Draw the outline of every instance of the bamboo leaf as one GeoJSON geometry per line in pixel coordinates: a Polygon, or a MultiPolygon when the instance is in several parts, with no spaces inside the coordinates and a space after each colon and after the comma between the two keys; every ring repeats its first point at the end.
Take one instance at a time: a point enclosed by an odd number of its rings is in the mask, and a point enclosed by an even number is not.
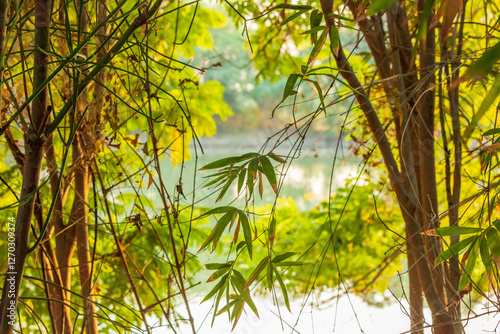
{"type": "Polygon", "coordinates": [[[326,29],[324,29],[318,40],[315,44],[311,52],[308,60],[307,65],[310,65],[314,60],[317,56],[321,50],[326,40],[328,30],[326,29]]]}
{"type": "Polygon", "coordinates": [[[253,193],[254,184],[254,180],[253,175],[251,169],[252,168],[248,168],[247,173],[247,186],[249,193],[249,198],[251,198],[253,193]]]}
{"type": "Polygon", "coordinates": [[[302,35],[311,34],[317,34],[317,32],[321,31],[327,28],[325,27],[327,26],[318,26],[316,27],[315,27],[311,29],[305,31],[301,33],[302,35]]]}
{"type": "Polygon", "coordinates": [[[290,313],[291,311],[288,295],[285,284],[284,283],[278,271],[274,266],[273,268],[274,272],[276,277],[278,281],[283,294],[284,299],[285,303],[286,306],[290,313]]]}
{"type": "Polygon", "coordinates": [[[466,239],[464,239],[453,245],[448,249],[447,250],[442,252],[436,260],[436,265],[437,265],[442,262],[448,260],[455,255],[459,254],[462,251],[473,242],[477,240],[478,236],[473,236],[466,239]]]}
{"type": "Polygon", "coordinates": [[[286,161],[282,158],[273,152],[272,151],[268,153],[268,156],[277,162],[281,163],[285,163],[286,161]]]}
{"type": "Polygon", "coordinates": [[[235,207],[229,206],[222,206],[210,210],[206,212],[195,219],[198,219],[211,215],[219,214],[237,210],[235,207]]]}
{"type": "Polygon", "coordinates": [[[218,279],[228,272],[231,268],[232,267],[225,267],[219,269],[212,274],[207,281],[207,283],[210,282],[214,281],[218,279]]]}
{"type": "Polygon", "coordinates": [[[258,173],[259,185],[259,194],[262,200],[263,190],[262,172],[259,169],[258,173]]]}
{"type": "Polygon", "coordinates": [[[285,260],[294,255],[296,255],[300,253],[292,252],[288,252],[277,256],[273,258],[272,262],[274,263],[278,263],[285,260]]]}
{"type": "Polygon", "coordinates": [[[485,230],[485,235],[487,239],[488,243],[488,247],[495,258],[500,256],[500,237],[498,232],[495,228],[491,227],[485,230]]]}
{"type": "Polygon", "coordinates": [[[471,246],[469,250],[469,256],[466,263],[464,272],[462,275],[459,285],[459,290],[464,290],[467,285],[469,284],[470,280],[469,276],[473,274],[472,273],[477,259],[479,244],[477,242],[472,245],[471,246]]]}
{"type": "Polygon", "coordinates": [[[331,47],[333,52],[335,56],[338,56],[338,53],[340,45],[339,34],[338,29],[335,24],[334,24],[330,26],[330,30],[329,32],[331,47]]]}
{"type": "Polygon", "coordinates": [[[379,13],[386,10],[393,5],[399,1],[397,0],[377,0],[372,4],[371,4],[367,11],[366,10],[367,15],[371,16],[379,13]]]}
{"type": "Polygon", "coordinates": [[[203,188],[207,188],[213,185],[215,185],[215,188],[219,185],[223,183],[224,182],[220,182],[228,177],[228,175],[227,173],[223,173],[223,175],[221,175],[214,179],[208,182],[204,185],[203,184],[203,188]]]}
{"type": "Polygon", "coordinates": [[[243,291],[245,291],[252,283],[258,276],[260,272],[264,269],[269,261],[269,257],[267,256],[263,258],[258,265],[254,270],[247,280],[243,288],[243,291]]]}
{"type": "Polygon", "coordinates": [[[500,128],[494,128],[492,129],[491,129],[483,133],[483,136],[492,136],[500,133],[500,128]]]}
{"type": "Polygon", "coordinates": [[[210,263],[205,265],[206,269],[209,270],[213,270],[230,267],[233,265],[234,261],[230,261],[226,263],[210,263]]]}
{"type": "Polygon", "coordinates": [[[242,188],[245,180],[246,174],[246,168],[241,168],[243,169],[239,172],[238,181],[238,194],[240,194],[242,188]]]}
{"type": "Polygon", "coordinates": [[[491,72],[493,67],[496,62],[500,60],[500,41],[498,43],[486,50],[483,55],[472,64],[464,75],[461,80],[470,80],[477,77],[481,77],[491,72]]]}
{"type": "Polygon", "coordinates": [[[274,216],[271,220],[269,227],[268,234],[270,248],[272,248],[274,243],[275,238],[276,224],[276,220],[274,216]]]}
{"type": "Polygon", "coordinates": [[[324,101],[323,93],[321,88],[318,82],[314,80],[306,79],[305,80],[313,84],[320,100],[323,110],[326,117],[326,107],[324,101]]]}
{"type": "Polygon", "coordinates": [[[234,322],[231,331],[233,331],[237,324],[241,315],[243,310],[244,302],[243,300],[238,300],[233,309],[231,316],[231,318],[234,322]]]}
{"type": "Polygon", "coordinates": [[[267,284],[269,291],[272,291],[273,283],[273,266],[272,262],[269,262],[267,268],[267,284]]]}
{"type": "Polygon", "coordinates": [[[243,231],[245,242],[247,246],[247,250],[249,254],[250,258],[252,258],[252,235],[249,221],[246,215],[243,211],[240,211],[239,213],[241,221],[241,224],[243,228],[243,231]]]}
{"type": "Polygon", "coordinates": [[[215,249],[216,245],[222,234],[225,229],[231,220],[232,216],[232,212],[229,212],[222,216],[216,224],[208,238],[205,241],[200,248],[198,252],[204,249],[209,243],[213,241],[214,245],[213,244],[213,249],[215,249]]]}
{"type": "Polygon", "coordinates": [[[284,20],[280,25],[281,26],[283,26],[305,13],[310,9],[303,9],[291,15],[284,20]]]}
{"type": "Polygon", "coordinates": [[[488,274],[491,273],[492,267],[492,261],[490,253],[488,248],[488,244],[486,239],[483,235],[480,239],[479,244],[480,253],[482,261],[488,274]]]}
{"type": "Polygon", "coordinates": [[[308,10],[312,9],[312,7],[308,5],[298,5],[294,4],[282,3],[272,8],[272,10],[278,9],[282,9],[301,10],[308,10]]]}
{"type": "Polygon", "coordinates": [[[283,100],[284,100],[290,95],[294,88],[297,81],[301,76],[300,74],[291,74],[288,78],[286,83],[283,95],[283,100]]]}
{"type": "Polygon", "coordinates": [[[495,101],[500,93],[500,75],[497,75],[496,79],[485,97],[482,102],[478,110],[474,115],[471,120],[464,133],[465,138],[470,138],[470,136],[477,127],[478,123],[484,116],[488,110],[495,101]]]}
{"type": "Polygon", "coordinates": [[[206,165],[201,168],[200,170],[204,170],[213,169],[219,168],[236,164],[236,163],[253,158],[260,155],[257,153],[248,153],[243,155],[224,158],[213,162],[206,165]]]}
{"type": "Polygon", "coordinates": [[[238,240],[239,233],[241,224],[241,219],[238,219],[238,222],[235,229],[233,238],[233,242],[235,245],[238,240]]]}
{"type": "Polygon", "coordinates": [[[439,228],[426,231],[425,234],[429,236],[452,236],[470,234],[479,233],[483,230],[480,228],[469,227],[457,226],[448,226],[446,227],[441,227],[439,228]]]}
{"type": "Polygon", "coordinates": [[[228,285],[229,280],[226,279],[222,287],[220,288],[218,293],[217,294],[217,295],[214,307],[214,312],[211,325],[213,326],[215,318],[215,317],[217,314],[218,307],[221,299],[226,289],[229,290],[228,287],[229,283],[228,285]]]}
{"type": "Polygon", "coordinates": [[[269,159],[265,156],[260,156],[260,161],[264,174],[268,180],[276,195],[278,195],[278,192],[277,181],[274,168],[272,164],[269,159]]]}
{"type": "Polygon", "coordinates": [[[425,1],[423,10],[421,15],[419,19],[419,22],[417,32],[417,40],[414,47],[414,53],[416,51],[421,40],[425,41],[426,39],[429,19],[432,13],[432,9],[434,5],[435,0],[428,0],[426,1],[425,1]]]}
{"type": "MultiPolygon", "coordinates": [[[[217,316],[227,311],[240,300],[236,299],[234,300],[233,300],[227,304],[220,310],[216,313],[216,317],[217,316]]],[[[225,290],[228,291],[230,290],[225,290]]]]}
{"type": "Polygon", "coordinates": [[[216,200],[216,202],[221,201],[224,196],[234,180],[236,179],[237,175],[237,173],[232,173],[228,178],[219,195],[216,200]]]}
{"type": "Polygon", "coordinates": [[[216,285],[205,297],[202,301],[201,303],[202,303],[208,300],[212,297],[222,288],[229,276],[229,274],[226,274],[216,285]]]}

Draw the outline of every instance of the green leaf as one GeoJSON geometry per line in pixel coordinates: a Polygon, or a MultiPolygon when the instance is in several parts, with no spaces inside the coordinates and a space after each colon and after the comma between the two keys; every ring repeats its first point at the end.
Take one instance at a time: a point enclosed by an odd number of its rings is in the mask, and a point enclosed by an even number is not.
{"type": "Polygon", "coordinates": [[[424,7],[421,15],[419,19],[419,21],[417,33],[417,39],[415,44],[413,53],[415,53],[418,47],[420,40],[425,40],[427,35],[428,23],[428,21],[431,15],[435,0],[426,0],[424,4],[424,7]]]}
{"type": "Polygon", "coordinates": [[[485,98],[484,99],[477,113],[478,114],[484,114],[492,104],[493,104],[500,93],[500,75],[497,75],[494,82],[485,98]]]}
{"type": "Polygon", "coordinates": [[[236,300],[233,300],[227,304],[220,310],[215,314],[218,315],[219,315],[227,311],[240,300],[238,299],[234,299],[236,300]]]}
{"type": "Polygon", "coordinates": [[[457,226],[450,226],[446,227],[441,227],[436,229],[436,236],[451,236],[469,234],[478,233],[482,231],[482,229],[480,228],[469,227],[457,226]]]}
{"type": "Polygon", "coordinates": [[[300,74],[291,74],[288,78],[286,83],[283,95],[283,100],[284,100],[290,95],[294,88],[297,81],[301,76],[300,74]]]}
{"type": "Polygon", "coordinates": [[[242,169],[239,174],[238,179],[238,194],[240,194],[242,188],[245,180],[246,174],[246,168],[242,168],[242,169]]]}
{"type": "Polygon", "coordinates": [[[242,241],[240,242],[239,242],[236,248],[237,253],[240,249],[241,249],[246,245],[245,242],[246,241],[242,241]]]}
{"type": "Polygon", "coordinates": [[[202,303],[208,300],[213,296],[222,288],[229,276],[229,274],[226,274],[216,285],[205,297],[202,301],[201,303],[202,303]]]}
{"type": "Polygon", "coordinates": [[[500,219],[497,219],[495,220],[490,224],[493,226],[500,232],[500,219]]]}
{"type": "Polygon", "coordinates": [[[243,291],[247,290],[247,289],[258,276],[260,272],[264,269],[269,261],[269,257],[267,256],[263,258],[258,265],[254,270],[247,280],[243,288],[243,291]]]}
{"type": "Polygon", "coordinates": [[[224,213],[237,210],[235,207],[229,206],[222,206],[210,210],[204,213],[197,218],[195,219],[199,219],[206,216],[224,213]]]}
{"type": "Polygon", "coordinates": [[[305,31],[300,34],[304,35],[309,34],[313,34],[323,30],[326,29],[326,26],[318,26],[316,27],[315,27],[311,29],[305,31]]]}
{"type": "Polygon", "coordinates": [[[223,197],[231,185],[234,180],[236,179],[237,175],[237,173],[232,173],[229,177],[216,200],[216,202],[220,201],[223,197]]]}
{"type": "Polygon", "coordinates": [[[252,234],[250,224],[248,219],[246,215],[243,211],[240,211],[239,214],[241,221],[241,225],[242,225],[245,242],[247,246],[247,250],[249,254],[250,258],[252,258],[252,234]]]}
{"type": "Polygon", "coordinates": [[[277,196],[278,194],[277,180],[276,178],[275,171],[273,166],[269,159],[265,156],[261,156],[260,158],[260,162],[263,170],[263,172],[270,184],[276,194],[277,196]]]}
{"type": "Polygon", "coordinates": [[[300,253],[292,252],[288,252],[277,256],[273,258],[272,262],[274,263],[278,263],[285,260],[294,255],[296,255],[300,253]]]}
{"type": "Polygon", "coordinates": [[[283,294],[284,299],[285,303],[286,306],[290,313],[291,311],[288,294],[286,288],[286,287],[278,271],[274,266],[273,268],[274,272],[276,277],[278,281],[283,294]]]}
{"type": "Polygon", "coordinates": [[[328,16],[329,17],[338,18],[336,19],[348,21],[350,22],[353,21],[353,20],[347,17],[333,13],[329,13],[328,16]]]}
{"type": "Polygon", "coordinates": [[[398,2],[398,0],[377,0],[372,4],[371,4],[367,11],[366,10],[367,15],[371,16],[383,11],[384,11],[390,7],[394,4],[398,2]]]}
{"type": "Polygon", "coordinates": [[[210,282],[215,281],[221,277],[228,272],[231,268],[232,267],[227,267],[219,269],[212,274],[207,281],[207,283],[210,282]]]}
{"type": "Polygon", "coordinates": [[[493,67],[498,60],[500,60],[500,41],[498,43],[486,50],[482,56],[472,64],[464,75],[465,80],[469,80],[479,75],[485,75],[491,72],[493,67]]]}
{"type": "MultiPolygon", "coordinates": [[[[203,188],[207,188],[218,183],[224,179],[228,177],[229,176],[225,173],[222,175],[221,175],[214,179],[208,182],[204,185],[203,184],[203,188]]],[[[214,186],[217,187],[218,185],[214,186]]]]}
{"type": "Polygon", "coordinates": [[[293,14],[284,20],[280,25],[281,26],[283,26],[295,19],[308,11],[310,9],[303,9],[305,10],[300,10],[300,11],[293,14]]]}
{"type": "Polygon", "coordinates": [[[328,30],[326,29],[324,29],[318,40],[311,51],[307,64],[311,64],[317,56],[321,50],[326,40],[328,30]]]}
{"type": "Polygon", "coordinates": [[[331,25],[329,34],[330,38],[331,47],[335,55],[338,55],[339,45],[340,45],[339,38],[338,27],[337,29],[336,25],[331,25]]]}
{"type": "Polygon", "coordinates": [[[491,129],[483,133],[483,136],[490,136],[495,135],[500,133],[500,128],[495,128],[491,129]]]}
{"type": "Polygon", "coordinates": [[[478,236],[473,236],[466,239],[464,239],[453,245],[448,249],[447,250],[442,252],[436,260],[436,265],[437,265],[442,262],[448,260],[452,257],[458,254],[462,251],[469,245],[476,240],[477,240],[478,236]]]}
{"type": "MultiPolygon", "coordinates": [[[[310,24],[311,28],[310,31],[311,31],[316,28],[320,25],[323,19],[323,13],[316,9],[315,9],[311,12],[310,17],[310,24]]],[[[313,46],[317,41],[317,31],[314,32],[311,32],[311,42],[313,46]]],[[[319,30],[317,30],[319,31],[324,29],[327,27],[325,27],[319,30]]],[[[305,35],[308,32],[304,32],[305,35]]]]}
{"type": "Polygon", "coordinates": [[[476,113],[473,116],[468,126],[464,133],[465,138],[469,138],[472,133],[476,129],[479,122],[484,116],[490,107],[495,101],[500,93],[500,75],[497,76],[494,82],[486,96],[482,102],[480,107],[476,113]]]}
{"type": "Polygon", "coordinates": [[[254,184],[254,180],[253,175],[251,171],[251,168],[248,168],[247,173],[247,185],[249,192],[249,198],[251,198],[253,193],[254,184]]]}
{"type": "Polygon", "coordinates": [[[286,161],[282,158],[273,152],[272,151],[268,153],[268,156],[277,162],[281,163],[285,163],[286,161]]]}
{"type": "Polygon", "coordinates": [[[301,10],[308,10],[312,9],[312,7],[308,5],[299,5],[284,3],[283,3],[274,7],[272,10],[278,9],[282,9],[301,10]]]}
{"type": "Polygon", "coordinates": [[[256,307],[252,299],[248,290],[244,291],[244,288],[245,280],[241,274],[242,273],[236,272],[238,273],[232,277],[231,281],[243,298],[245,301],[250,307],[255,314],[259,317],[259,315],[256,307]]]}
{"type": "Polygon", "coordinates": [[[214,243],[213,248],[215,249],[216,245],[222,234],[225,229],[231,220],[233,215],[232,212],[229,212],[222,216],[216,224],[214,228],[209,236],[202,245],[199,250],[200,251],[206,247],[207,247],[209,243],[213,241],[214,243]]]}
{"type": "Polygon", "coordinates": [[[269,262],[267,268],[267,284],[269,291],[272,291],[273,283],[273,267],[272,262],[269,262]]]}
{"type": "Polygon", "coordinates": [[[236,163],[253,158],[260,155],[257,153],[248,153],[241,156],[237,156],[224,158],[208,164],[202,167],[200,170],[204,170],[213,169],[219,168],[235,164],[236,163]]]}
{"type": "Polygon", "coordinates": [[[239,276],[242,276],[240,272],[240,275],[238,276],[234,275],[231,278],[231,282],[236,291],[241,294],[243,290],[243,287],[245,282],[244,277],[242,281],[240,280],[239,276]]]}
{"type": "Polygon", "coordinates": [[[338,75],[333,75],[330,73],[312,73],[312,71],[309,71],[307,75],[326,76],[331,78],[336,81],[337,81],[354,92],[358,94],[360,94],[357,90],[353,88],[346,82],[340,79],[339,79],[338,75]]]}
{"type": "Polygon", "coordinates": [[[276,225],[276,221],[275,217],[273,217],[270,222],[268,233],[269,244],[270,248],[272,248],[274,243],[275,237],[276,225]]]}
{"type": "Polygon", "coordinates": [[[235,270],[233,271],[233,275],[240,283],[240,291],[244,290],[243,289],[243,287],[246,281],[240,271],[235,270]]]}
{"type": "Polygon", "coordinates": [[[217,314],[218,307],[221,299],[223,295],[225,290],[228,288],[229,284],[228,285],[229,281],[228,279],[223,280],[225,281],[222,287],[220,288],[216,298],[216,301],[214,307],[214,313],[212,319],[212,326],[213,326],[215,318],[215,317],[217,314]]]}
{"type": "Polygon", "coordinates": [[[500,238],[498,232],[495,228],[491,227],[490,227],[485,230],[485,234],[488,242],[488,247],[495,258],[500,256],[500,238]]]}
{"type": "Polygon", "coordinates": [[[52,171],[46,179],[34,190],[22,198],[15,202],[4,207],[0,208],[0,210],[10,209],[15,207],[20,206],[26,203],[41,190],[50,179],[55,175],[55,171],[52,171]]]}
{"type": "Polygon", "coordinates": [[[472,245],[471,246],[469,250],[469,256],[466,263],[464,272],[462,275],[459,285],[459,290],[464,290],[467,285],[469,284],[470,280],[469,276],[471,275],[475,265],[477,259],[478,251],[479,244],[477,242],[472,245]]]}
{"type": "Polygon", "coordinates": [[[324,112],[326,117],[326,107],[324,101],[322,90],[318,82],[314,80],[306,79],[305,80],[313,84],[315,87],[319,98],[324,112]]]}
{"type": "Polygon", "coordinates": [[[230,267],[233,265],[234,261],[229,261],[231,262],[223,263],[210,263],[205,265],[206,269],[209,270],[213,270],[230,267]]]}
{"type": "Polygon", "coordinates": [[[491,273],[492,267],[492,261],[488,247],[488,244],[486,238],[482,235],[479,242],[479,246],[481,258],[487,272],[487,273],[491,273]]]}
{"type": "Polygon", "coordinates": [[[231,331],[233,331],[237,324],[241,315],[243,310],[244,302],[243,300],[238,300],[233,309],[231,315],[231,320],[235,321],[234,322],[231,331]]]}
{"type": "Polygon", "coordinates": [[[338,69],[334,67],[326,66],[320,66],[309,69],[309,70],[307,74],[310,75],[318,75],[313,73],[321,70],[338,71],[338,69]]]}

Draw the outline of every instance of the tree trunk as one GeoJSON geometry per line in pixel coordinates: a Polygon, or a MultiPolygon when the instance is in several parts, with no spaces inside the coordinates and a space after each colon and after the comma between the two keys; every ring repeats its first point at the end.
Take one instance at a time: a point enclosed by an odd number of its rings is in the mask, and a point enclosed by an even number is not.
{"type": "MultiPolygon", "coordinates": [[[[405,221],[409,271],[411,280],[410,295],[412,330],[422,333],[423,316],[422,307],[422,292],[424,292],[433,316],[434,333],[445,333],[450,334],[459,333],[455,322],[447,307],[447,300],[444,287],[446,277],[442,266],[434,268],[434,261],[440,251],[440,241],[436,238],[429,239],[424,243],[422,236],[422,227],[431,228],[437,226],[437,187],[435,179],[434,140],[434,94],[432,90],[424,93],[423,101],[418,107],[418,132],[414,130],[413,116],[407,108],[405,93],[408,83],[403,82],[403,69],[411,68],[407,55],[396,46],[407,38],[403,28],[403,38],[396,35],[403,26],[389,32],[393,48],[393,74],[398,75],[394,87],[399,87],[401,115],[402,127],[396,124],[398,142],[400,147],[400,158],[403,172],[400,171],[386,133],[370,100],[345,56],[340,42],[337,50],[331,49],[341,75],[354,90],[354,94],[368,122],[369,127],[382,154],[392,186],[395,191],[405,221]],[[417,142],[400,131],[409,124],[410,130],[406,133],[418,134],[417,142]]],[[[421,53],[421,61],[428,66],[421,74],[421,80],[425,85],[422,91],[434,81],[434,34],[427,38],[426,52],[421,53]]],[[[365,36],[371,35],[368,45],[378,51],[371,53],[375,56],[385,48],[378,40],[384,41],[383,36],[377,36],[376,28],[371,33],[371,27],[376,27],[378,23],[370,24],[365,23],[359,25],[366,30],[365,36]]],[[[328,31],[335,22],[332,12],[332,1],[324,0],[321,3],[328,31]]],[[[385,55],[384,59],[375,59],[382,75],[391,75],[387,68],[385,55]]],[[[389,20],[398,21],[397,8],[393,13],[389,12],[389,20]]],[[[356,3],[348,2],[354,15],[356,16],[356,3]]],[[[388,93],[389,100],[393,93],[388,93]]],[[[411,77],[405,80],[416,80],[411,77]]],[[[385,84],[389,90],[391,85],[385,84]]]]}
{"type": "MultiPolygon", "coordinates": [[[[0,304],[0,334],[12,334],[15,321],[16,311],[21,283],[29,248],[29,239],[31,223],[34,208],[35,198],[34,192],[38,187],[42,161],[45,138],[43,134],[45,126],[44,122],[47,111],[47,90],[43,89],[32,102],[31,123],[25,134],[25,154],[26,162],[24,166],[22,187],[20,198],[29,198],[27,202],[20,205],[17,213],[15,231],[15,246],[14,255],[15,263],[6,276],[0,304]]],[[[51,0],[36,0],[35,5],[35,47],[34,56],[33,87],[38,88],[47,76],[47,67],[48,57],[44,50],[49,50],[49,34],[51,15],[51,0]]]]}

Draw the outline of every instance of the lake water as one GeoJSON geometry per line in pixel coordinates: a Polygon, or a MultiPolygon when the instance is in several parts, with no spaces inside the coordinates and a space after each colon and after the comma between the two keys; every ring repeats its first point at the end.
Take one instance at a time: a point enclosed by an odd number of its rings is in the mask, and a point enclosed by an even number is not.
{"type": "MultiPolygon", "coordinates": [[[[375,334],[393,334],[404,333],[409,330],[410,322],[408,316],[404,314],[410,309],[405,301],[392,303],[381,308],[374,307],[367,304],[359,297],[352,294],[348,297],[344,296],[337,299],[333,291],[320,294],[319,298],[313,297],[304,304],[302,300],[291,300],[291,312],[288,311],[284,305],[276,306],[269,295],[252,297],[260,314],[258,318],[247,306],[235,329],[231,332],[232,326],[229,321],[226,313],[216,317],[213,327],[211,326],[212,316],[212,305],[211,301],[200,304],[202,297],[197,296],[192,297],[190,301],[191,312],[194,314],[197,333],[204,334],[219,334],[223,333],[246,334],[274,334],[278,333],[301,334],[322,334],[327,333],[350,334],[358,333],[375,334]]],[[[495,330],[500,320],[498,316],[493,314],[473,319],[464,324],[466,333],[474,334],[487,333],[499,333],[495,330]]],[[[179,333],[188,334],[193,332],[188,324],[181,324],[179,333]]],[[[483,306],[479,305],[473,309],[478,314],[485,312],[483,306]]],[[[425,308],[424,313],[427,320],[431,319],[430,311],[425,308]]],[[[166,333],[166,328],[158,329],[153,333],[166,333]]],[[[181,304],[177,310],[182,314],[186,314],[181,304]]],[[[427,328],[424,334],[431,334],[431,329],[427,328]]]]}

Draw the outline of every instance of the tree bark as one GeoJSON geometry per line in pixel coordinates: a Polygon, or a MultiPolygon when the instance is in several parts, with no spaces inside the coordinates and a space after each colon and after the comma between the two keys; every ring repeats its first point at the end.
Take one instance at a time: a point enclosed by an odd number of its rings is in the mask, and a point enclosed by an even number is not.
{"type": "MultiPolygon", "coordinates": [[[[47,90],[43,89],[33,100],[31,118],[32,122],[24,135],[25,141],[25,154],[26,162],[24,166],[23,180],[20,198],[29,198],[27,202],[20,205],[17,213],[15,231],[15,248],[14,252],[15,262],[12,269],[8,270],[13,274],[7,274],[4,283],[0,305],[0,334],[9,334],[13,332],[16,314],[15,309],[17,305],[21,283],[29,248],[29,238],[35,200],[35,191],[38,187],[42,162],[45,139],[43,135],[45,124],[43,124],[47,111],[47,90]]],[[[34,56],[33,87],[37,89],[47,76],[48,53],[44,52],[49,50],[49,33],[51,17],[51,0],[37,0],[35,4],[35,47],[34,56]]]]}
{"type": "MultiPolygon", "coordinates": [[[[354,94],[368,122],[369,127],[381,152],[392,186],[395,191],[405,222],[406,230],[406,241],[409,254],[409,265],[415,265],[418,276],[412,271],[412,281],[418,280],[431,310],[433,317],[434,332],[440,334],[450,334],[457,333],[452,317],[448,312],[446,305],[446,300],[443,300],[443,276],[435,275],[435,271],[430,267],[429,263],[435,263],[430,261],[421,233],[421,224],[415,217],[425,218],[429,225],[435,223],[433,213],[437,208],[437,198],[437,194],[435,186],[434,152],[419,153],[420,166],[420,178],[423,173],[431,178],[423,183],[421,179],[416,175],[419,192],[414,189],[408,189],[404,179],[398,167],[384,128],[381,123],[367,95],[344,54],[340,41],[338,51],[331,50],[341,75],[353,89],[354,94]],[[417,210],[421,211],[419,194],[425,193],[428,203],[427,208],[420,216],[417,210]],[[422,159],[428,159],[428,154],[432,155],[432,162],[425,161],[425,171],[422,171],[422,159]]],[[[427,140],[433,135],[433,119],[429,121],[430,114],[434,118],[433,110],[428,109],[430,97],[434,98],[434,94],[431,90],[423,107],[427,112],[422,120],[430,132],[425,133],[427,140]]],[[[335,24],[334,18],[328,15],[332,13],[332,1],[324,0],[321,3],[327,27],[335,24]]],[[[432,252],[431,258],[437,257],[434,240],[430,240],[428,252],[432,252]]],[[[421,314],[419,309],[411,325],[417,325],[421,314]]],[[[409,294],[419,299],[419,291],[415,290],[409,294]]],[[[412,159],[413,155],[401,155],[401,159],[412,159]]],[[[425,77],[426,83],[433,81],[431,75],[425,77]]],[[[429,56],[425,62],[433,64],[433,60],[429,56]]],[[[426,147],[433,146],[433,137],[431,143],[425,142],[426,147]]],[[[416,300],[415,304],[417,309],[421,307],[416,300]]],[[[419,136],[423,133],[419,131],[419,136]]]]}

